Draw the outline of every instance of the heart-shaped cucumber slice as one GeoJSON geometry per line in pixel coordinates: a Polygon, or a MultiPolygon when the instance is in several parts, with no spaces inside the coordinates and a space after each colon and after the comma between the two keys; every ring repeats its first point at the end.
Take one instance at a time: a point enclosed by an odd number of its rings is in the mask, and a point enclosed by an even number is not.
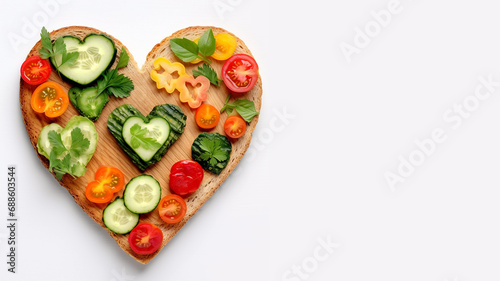
{"type": "Polygon", "coordinates": [[[81,85],[86,85],[91,83],[97,79],[105,70],[109,68],[114,61],[116,54],[116,49],[113,40],[104,34],[96,34],[92,33],[85,37],[83,41],[76,37],[72,36],[64,36],[63,39],[68,53],[75,52],[79,53],[78,59],[73,65],[64,64],[60,67],[62,60],[62,55],[58,55],[52,58],[51,57],[51,62],[61,75],[72,81],[81,85]]]}
{"type": "MultiPolygon", "coordinates": [[[[142,113],[130,104],[124,104],[114,109],[108,117],[107,126],[109,131],[116,140],[118,144],[129,157],[139,170],[144,171],[151,165],[161,160],[169,148],[181,135],[184,131],[187,117],[177,105],[165,104],[155,106],[148,116],[144,117],[142,113]],[[147,126],[158,126],[158,131],[162,131],[161,136],[156,132],[148,132],[152,138],[156,138],[156,141],[162,145],[151,157],[152,150],[146,153],[137,148],[133,149],[134,144],[137,147],[138,143],[132,143],[132,137],[126,136],[128,134],[141,134],[141,129],[144,135],[147,135],[143,128],[147,129],[147,126]],[[167,134],[165,130],[164,124],[161,120],[152,122],[152,120],[159,118],[165,119],[169,126],[169,133],[167,134]],[[166,142],[161,138],[166,135],[167,137],[166,142]],[[124,129],[126,122],[135,122],[127,124],[127,128],[124,129]],[[137,124],[133,133],[132,129],[137,124]],[[124,138],[128,138],[128,141],[124,138]]],[[[139,148],[143,145],[139,142],[139,148]]]]}
{"type": "Polygon", "coordinates": [[[123,125],[122,134],[125,141],[137,154],[144,161],[150,161],[153,157],[166,141],[170,133],[170,125],[163,117],[156,117],[149,119],[149,122],[145,122],[141,117],[134,116],[128,118],[123,125]]]}

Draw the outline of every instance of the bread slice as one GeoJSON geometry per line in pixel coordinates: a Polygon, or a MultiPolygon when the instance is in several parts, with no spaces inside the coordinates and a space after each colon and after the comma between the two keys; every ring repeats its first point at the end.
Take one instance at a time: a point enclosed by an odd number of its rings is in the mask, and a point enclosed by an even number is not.
{"type": "MultiPolygon", "coordinates": [[[[153,61],[159,57],[164,57],[173,62],[179,61],[170,49],[169,42],[170,38],[183,38],[194,39],[202,35],[208,28],[212,28],[214,34],[225,32],[230,33],[222,28],[203,26],[194,26],[177,31],[154,46],[147,56],[146,61],[140,70],[129,49],[130,60],[128,66],[118,71],[133,80],[135,88],[129,97],[121,99],[110,97],[110,101],[104,109],[100,117],[95,123],[99,136],[96,152],[87,166],[88,170],[84,176],[75,179],[66,174],[59,183],[66,188],[80,207],[98,224],[108,232],[122,249],[139,262],[145,264],[152,260],[212,195],[234,169],[249,147],[253,132],[258,121],[258,115],[250,123],[244,136],[232,143],[233,148],[228,166],[218,175],[205,172],[204,179],[199,189],[189,197],[185,198],[188,210],[184,219],[176,224],[166,224],[160,219],[157,210],[140,216],[140,222],[150,222],[160,227],[164,235],[163,243],[159,250],[149,255],[137,255],[130,249],[128,242],[128,235],[119,235],[107,230],[102,221],[102,212],[105,206],[89,202],[85,196],[86,185],[92,180],[98,167],[105,165],[115,166],[124,172],[126,181],[142,173],[136,168],[111,135],[106,127],[107,117],[113,109],[122,104],[131,104],[147,116],[155,105],[168,103],[179,105],[187,116],[187,123],[184,134],[172,145],[162,160],[146,170],[143,174],[150,174],[158,180],[162,188],[162,196],[169,194],[168,181],[170,167],[177,161],[191,158],[191,143],[203,131],[197,127],[194,118],[195,111],[179,101],[177,91],[169,95],[164,89],[158,90],[155,82],[150,79],[150,72],[153,67],[153,61]]],[[[45,125],[55,122],[64,127],[68,120],[78,113],[71,105],[61,117],[51,120],[42,115],[36,114],[30,107],[31,96],[36,86],[27,85],[21,78],[20,89],[20,103],[26,129],[35,152],[38,137],[41,130],[45,125]]],[[[112,36],[94,28],[79,26],[69,26],[50,32],[52,40],[60,36],[70,35],[82,38],[91,33],[104,33],[113,39],[119,54],[123,44],[112,36]]],[[[211,104],[220,109],[229,93],[224,85],[218,87],[211,85],[206,103],[211,104]]],[[[254,88],[242,97],[254,101],[257,111],[261,109],[262,82],[260,76],[254,88]]],[[[61,79],[54,70],[48,80],[60,83],[66,91],[74,86],[61,79]]],[[[242,40],[232,34],[237,40],[236,53],[252,54],[242,40]]],[[[223,134],[223,124],[227,114],[223,113],[220,121],[216,128],[210,131],[223,134]]],[[[38,41],[29,53],[27,57],[39,54],[42,42],[38,41]]],[[[212,66],[220,76],[223,61],[212,60],[212,66]]],[[[191,74],[200,64],[183,63],[186,67],[187,73],[191,74]]],[[[43,165],[48,168],[49,162],[46,158],[38,154],[43,165]]],[[[91,241],[78,241],[90,245],[91,241]]],[[[117,196],[123,196],[121,191],[117,196]]]]}

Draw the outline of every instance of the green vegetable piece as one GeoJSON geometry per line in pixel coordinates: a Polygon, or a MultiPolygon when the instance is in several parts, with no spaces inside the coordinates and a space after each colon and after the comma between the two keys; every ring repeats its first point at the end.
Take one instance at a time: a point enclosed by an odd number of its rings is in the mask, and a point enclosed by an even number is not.
{"type": "Polygon", "coordinates": [[[197,70],[193,70],[193,76],[196,77],[201,75],[206,77],[209,79],[210,83],[216,86],[220,86],[220,83],[222,80],[218,78],[216,71],[207,64],[205,62],[202,66],[198,66],[198,68],[197,70]]]}
{"type": "Polygon", "coordinates": [[[246,99],[239,99],[233,102],[234,103],[229,103],[230,94],[229,96],[227,97],[224,105],[220,112],[222,112],[221,113],[225,111],[229,114],[231,114],[234,109],[238,112],[238,113],[245,121],[249,123],[252,121],[253,117],[259,114],[260,113],[256,111],[254,102],[246,99]]]}
{"type": "Polygon", "coordinates": [[[211,28],[206,31],[203,34],[200,38],[198,42],[199,53],[206,57],[211,56],[215,51],[216,47],[216,43],[214,35],[212,30],[211,28]]]}
{"type": "Polygon", "coordinates": [[[232,148],[230,141],[224,136],[218,133],[207,133],[203,132],[194,141],[191,148],[192,152],[192,156],[193,160],[198,162],[205,170],[211,172],[215,174],[220,174],[227,165],[229,161],[232,148]]]}
{"type": "Polygon", "coordinates": [[[197,58],[198,58],[198,51],[199,53],[198,45],[194,42],[186,38],[172,38],[174,39],[170,39],[170,46],[173,53],[180,59],[185,62],[189,62],[197,58]]]}

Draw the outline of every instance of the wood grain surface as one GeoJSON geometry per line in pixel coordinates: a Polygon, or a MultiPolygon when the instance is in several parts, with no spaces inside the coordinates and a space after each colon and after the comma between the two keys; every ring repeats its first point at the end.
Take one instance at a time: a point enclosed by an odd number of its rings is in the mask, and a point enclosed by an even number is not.
{"type": "MultiPolygon", "coordinates": [[[[195,26],[180,30],[156,44],[148,55],[146,61],[140,70],[129,49],[130,60],[128,66],[118,71],[133,80],[135,88],[129,97],[121,99],[111,97],[100,117],[95,123],[99,138],[95,154],[88,164],[87,171],[84,176],[77,178],[65,175],[60,182],[61,186],[65,187],[85,212],[104,228],[102,221],[102,213],[105,205],[90,203],[85,196],[85,189],[88,183],[94,180],[95,171],[102,165],[115,166],[124,172],[126,182],[139,174],[149,174],[158,180],[162,188],[162,197],[170,193],[168,182],[171,166],[177,161],[191,158],[191,146],[193,141],[203,130],[199,129],[194,120],[195,111],[179,101],[178,92],[169,94],[163,89],[157,90],[155,82],[151,80],[150,75],[154,60],[159,57],[164,57],[173,62],[182,62],[175,57],[169,48],[169,38],[184,38],[193,39],[200,36],[208,27],[195,26]],[[186,127],[184,132],[163,157],[161,161],[151,166],[142,173],[131,161],[119,146],[108,130],[106,124],[108,116],[113,109],[122,104],[131,104],[147,116],[156,104],[177,104],[187,116],[186,127]]],[[[164,237],[162,245],[158,251],[149,255],[136,255],[128,245],[128,235],[119,235],[107,230],[123,250],[138,261],[145,264],[152,260],[218,188],[233,170],[249,147],[252,135],[258,120],[258,115],[252,121],[243,137],[232,142],[232,151],[229,163],[219,176],[205,171],[203,181],[199,189],[186,199],[187,213],[184,219],[176,224],[166,224],[160,218],[156,209],[152,213],[140,215],[140,222],[151,222],[162,229],[164,237]]],[[[20,78],[20,105],[26,128],[34,149],[44,166],[48,168],[49,161],[37,152],[36,145],[40,131],[46,125],[55,122],[64,127],[69,119],[78,113],[71,104],[62,116],[51,120],[31,110],[30,99],[36,87],[29,85],[20,78]]],[[[106,33],[93,28],[80,26],[70,26],[50,32],[52,39],[65,35],[72,35],[82,39],[89,33],[106,33]]],[[[229,91],[223,84],[219,87],[211,85],[206,103],[212,104],[218,109],[222,108],[229,91]]],[[[262,83],[260,75],[256,86],[242,97],[254,101],[258,112],[261,109],[262,83]]],[[[56,71],[52,71],[49,81],[59,82],[67,92],[73,85],[64,81],[57,75],[56,71]]],[[[235,53],[252,54],[241,39],[237,37],[237,48],[235,53]]],[[[223,123],[227,116],[224,112],[216,128],[209,131],[224,134],[223,123]]],[[[219,75],[224,62],[212,60],[212,66],[219,75]]],[[[192,74],[192,70],[197,68],[198,64],[183,63],[188,74],[192,74]]],[[[27,56],[37,55],[41,45],[39,40],[27,56]]],[[[108,33],[114,41],[119,55],[123,44],[108,33]]],[[[214,33],[229,32],[221,28],[211,27],[214,33]]],[[[117,194],[122,197],[123,190],[117,194]]]]}

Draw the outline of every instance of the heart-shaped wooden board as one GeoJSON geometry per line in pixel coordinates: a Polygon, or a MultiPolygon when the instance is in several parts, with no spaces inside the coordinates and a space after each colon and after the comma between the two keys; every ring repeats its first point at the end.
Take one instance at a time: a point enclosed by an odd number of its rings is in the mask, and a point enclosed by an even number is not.
{"type": "MultiPolygon", "coordinates": [[[[161,57],[167,58],[172,62],[180,62],[184,64],[189,75],[199,64],[184,63],[175,57],[170,48],[169,43],[170,38],[187,38],[192,40],[202,35],[208,28],[212,28],[214,34],[225,32],[234,36],[237,40],[237,47],[235,53],[245,53],[251,55],[250,51],[241,39],[221,28],[196,26],[180,30],[155,45],[148,55],[145,64],[139,69],[129,50],[130,60],[128,65],[118,71],[132,79],[135,88],[129,97],[120,99],[112,97],[95,124],[99,137],[96,151],[87,166],[87,171],[84,176],[77,178],[65,174],[60,182],[71,194],[78,205],[97,223],[107,230],[122,249],[138,261],[145,264],[152,260],[219,187],[233,170],[241,159],[249,146],[253,132],[258,120],[258,115],[250,123],[244,136],[237,140],[232,140],[232,151],[228,165],[218,176],[204,171],[204,178],[200,188],[186,199],[187,211],[185,218],[177,224],[166,224],[160,218],[156,210],[140,216],[140,222],[149,222],[158,226],[163,232],[164,237],[162,245],[159,250],[149,255],[139,255],[133,252],[128,243],[128,235],[118,235],[108,230],[102,222],[102,213],[105,206],[92,203],[85,197],[85,190],[88,183],[94,180],[94,174],[99,167],[104,165],[115,166],[124,172],[126,182],[139,174],[149,174],[159,181],[162,189],[162,197],[171,193],[168,186],[170,170],[173,164],[180,160],[191,159],[191,146],[195,138],[204,131],[197,126],[194,117],[195,110],[190,109],[188,105],[180,102],[178,92],[168,94],[164,89],[158,90],[155,83],[150,77],[154,59],[161,57]],[[106,124],[108,116],[118,105],[131,104],[146,115],[158,104],[177,104],[187,116],[186,127],[184,132],[163,157],[161,161],[151,166],[143,173],[134,165],[109,132],[106,124]]],[[[63,115],[53,120],[33,111],[30,104],[32,94],[36,87],[25,83],[21,78],[20,91],[20,105],[26,128],[31,142],[43,165],[48,169],[49,161],[43,156],[38,154],[36,146],[41,129],[48,124],[55,122],[64,127],[71,117],[79,114],[71,104],[63,115]]],[[[82,39],[90,33],[106,34],[113,39],[119,54],[123,44],[112,36],[94,28],[78,26],[70,26],[50,32],[52,40],[65,35],[72,35],[82,39]]],[[[210,86],[207,103],[221,109],[229,92],[223,83],[220,87],[210,86]]],[[[257,111],[261,109],[262,83],[260,76],[254,88],[242,97],[254,101],[257,111]]],[[[62,80],[53,70],[48,81],[59,82],[67,92],[73,85],[62,80]]],[[[223,125],[227,115],[223,113],[217,127],[209,131],[224,134],[223,125]]],[[[212,66],[220,77],[223,61],[212,60],[212,66]]],[[[39,40],[27,56],[38,55],[41,44],[39,40]]],[[[123,190],[116,195],[122,197],[123,190]]],[[[112,68],[117,64],[117,58],[112,68]]]]}

